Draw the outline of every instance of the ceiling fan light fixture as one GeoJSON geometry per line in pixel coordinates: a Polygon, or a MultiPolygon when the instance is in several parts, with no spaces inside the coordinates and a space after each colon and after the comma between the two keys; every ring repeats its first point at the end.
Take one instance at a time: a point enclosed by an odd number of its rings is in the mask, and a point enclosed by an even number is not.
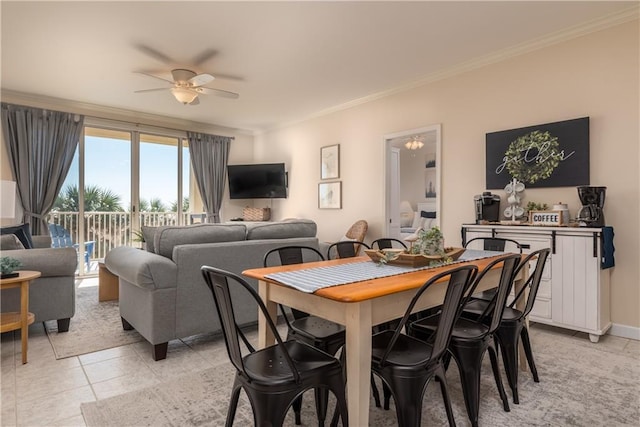
{"type": "Polygon", "coordinates": [[[189,104],[194,101],[198,94],[194,91],[181,87],[175,87],[171,88],[171,92],[178,101],[184,104],[189,104]]]}
{"type": "Polygon", "coordinates": [[[406,149],[410,150],[414,150],[421,149],[424,145],[424,143],[416,137],[415,137],[411,140],[407,141],[404,145],[406,149]]]}

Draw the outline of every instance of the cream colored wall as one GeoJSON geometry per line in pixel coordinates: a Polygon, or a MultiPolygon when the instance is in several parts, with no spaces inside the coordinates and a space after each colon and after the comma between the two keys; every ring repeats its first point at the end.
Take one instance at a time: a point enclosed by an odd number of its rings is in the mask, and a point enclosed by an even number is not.
{"type": "MultiPolygon", "coordinates": [[[[357,219],[366,219],[370,225],[368,240],[384,235],[385,198],[383,135],[438,123],[442,123],[442,228],[448,244],[460,244],[460,224],[474,220],[472,197],[484,190],[485,133],[586,116],[590,117],[590,168],[591,184],[608,186],[605,210],[607,223],[615,227],[616,265],[611,274],[612,320],[617,324],[640,327],[639,254],[640,228],[639,128],[639,33],[638,20],[584,36],[401,93],[264,134],[256,137],[256,161],[286,161],[290,171],[290,197],[274,203],[274,215],[278,218],[298,216],[317,220],[320,240],[336,240],[357,219]],[[340,143],[343,209],[339,210],[321,210],[317,208],[317,185],[319,181],[319,156],[320,146],[340,143]]],[[[531,200],[549,203],[566,202],[575,217],[579,202],[575,187],[526,190],[524,202],[531,200]]]]}

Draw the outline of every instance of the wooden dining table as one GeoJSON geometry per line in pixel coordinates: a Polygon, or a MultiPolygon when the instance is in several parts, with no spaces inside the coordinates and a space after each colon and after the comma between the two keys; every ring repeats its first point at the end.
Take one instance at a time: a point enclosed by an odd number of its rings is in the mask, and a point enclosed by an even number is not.
{"type": "MultiPolygon", "coordinates": [[[[242,275],[259,280],[259,293],[266,306],[270,317],[275,321],[277,317],[277,305],[281,304],[344,325],[346,330],[346,349],[347,397],[349,424],[356,427],[369,426],[369,415],[372,331],[372,326],[401,317],[418,288],[435,275],[452,266],[443,266],[396,275],[323,288],[311,293],[306,293],[267,277],[272,274],[345,264],[371,261],[367,256],[245,270],[242,275]]],[[[448,283],[446,280],[428,287],[416,305],[416,311],[440,305],[444,299],[448,283]]],[[[259,310],[258,319],[259,347],[263,348],[274,343],[276,339],[266,324],[266,320],[259,310]]],[[[477,290],[484,290],[498,283],[502,267],[496,267],[486,275],[477,290]]],[[[469,264],[476,265],[481,272],[496,256],[453,264],[455,267],[469,264]]],[[[514,283],[517,292],[528,275],[528,269],[524,268],[514,283]]],[[[520,366],[527,365],[521,361],[520,366]]]]}

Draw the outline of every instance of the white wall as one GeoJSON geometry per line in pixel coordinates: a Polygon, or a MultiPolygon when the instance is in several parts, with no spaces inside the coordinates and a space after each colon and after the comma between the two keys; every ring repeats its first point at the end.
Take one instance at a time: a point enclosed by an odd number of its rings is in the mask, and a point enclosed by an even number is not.
{"type": "MultiPolygon", "coordinates": [[[[274,203],[274,215],[278,218],[297,216],[311,218],[318,222],[320,241],[337,239],[356,219],[366,219],[370,224],[369,241],[384,234],[385,196],[383,135],[438,123],[442,124],[442,227],[448,245],[460,244],[460,224],[474,220],[472,197],[485,189],[484,177],[485,133],[587,116],[590,116],[590,154],[591,184],[608,186],[605,209],[607,224],[615,226],[616,266],[612,273],[612,319],[614,323],[640,327],[639,254],[640,229],[639,174],[639,28],[636,20],[420,87],[345,110],[256,136],[255,161],[286,161],[290,171],[290,197],[274,203]],[[317,203],[320,146],[340,143],[343,209],[339,210],[318,210],[317,203]]],[[[580,203],[574,187],[525,190],[524,203],[531,200],[553,204],[561,201],[568,204],[573,216],[580,203]]]]}

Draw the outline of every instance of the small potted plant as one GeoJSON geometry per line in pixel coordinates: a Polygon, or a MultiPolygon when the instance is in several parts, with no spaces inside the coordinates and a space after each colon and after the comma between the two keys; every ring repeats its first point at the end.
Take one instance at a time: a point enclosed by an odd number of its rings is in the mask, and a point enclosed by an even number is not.
{"type": "Polygon", "coordinates": [[[413,254],[445,256],[444,245],[444,237],[439,227],[436,226],[428,230],[423,230],[419,231],[417,238],[413,243],[411,247],[410,253],[413,254]]]}
{"type": "Polygon", "coordinates": [[[0,257],[0,268],[1,278],[3,279],[17,277],[19,276],[19,273],[14,271],[21,267],[21,262],[15,258],[7,257],[0,257]]]}

